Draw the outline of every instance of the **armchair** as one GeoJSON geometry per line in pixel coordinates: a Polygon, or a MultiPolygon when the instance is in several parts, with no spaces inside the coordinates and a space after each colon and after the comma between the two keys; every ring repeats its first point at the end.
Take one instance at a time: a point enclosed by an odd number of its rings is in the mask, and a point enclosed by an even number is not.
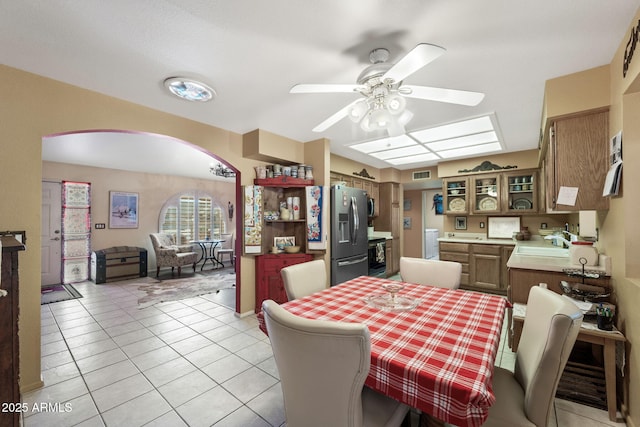
{"type": "Polygon", "coordinates": [[[195,273],[196,264],[198,259],[198,253],[193,251],[192,245],[177,245],[173,235],[165,233],[151,233],[150,238],[155,252],[156,258],[157,272],[156,276],[159,276],[160,267],[171,267],[173,276],[174,267],[178,267],[178,276],[181,276],[181,267],[187,265],[192,265],[195,273]]]}

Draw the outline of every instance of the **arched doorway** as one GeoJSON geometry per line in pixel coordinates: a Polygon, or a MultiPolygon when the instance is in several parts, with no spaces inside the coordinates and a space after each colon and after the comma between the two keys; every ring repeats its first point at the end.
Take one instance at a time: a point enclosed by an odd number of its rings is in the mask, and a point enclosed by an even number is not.
{"type": "MultiPolygon", "coordinates": [[[[90,168],[99,168],[110,171],[93,178],[91,222],[92,226],[92,249],[121,245],[142,246],[151,249],[148,234],[158,231],[158,216],[160,211],[157,205],[161,203],[164,189],[175,194],[175,188],[170,188],[178,178],[191,180],[193,186],[211,191],[224,183],[233,189],[226,193],[224,203],[239,208],[241,202],[240,173],[234,166],[215,154],[189,142],[168,136],[143,132],[116,130],[85,130],[44,136],[42,144],[42,158],[44,162],[62,163],[75,170],[73,180],[91,181],[90,168]],[[108,191],[127,191],[127,182],[118,181],[118,176],[136,172],[146,184],[140,189],[140,182],[136,183],[140,192],[140,219],[138,228],[133,230],[111,229],[108,225],[108,191]],[[216,176],[210,169],[220,164],[234,173],[235,177],[216,176]]],[[[235,311],[239,313],[241,288],[240,267],[241,257],[238,251],[239,245],[235,245],[235,260],[236,286],[235,311]]],[[[227,219],[236,236],[241,236],[241,224],[237,214],[227,219]]],[[[46,168],[43,168],[43,180],[68,179],[63,176],[54,177],[46,175],[46,168]]]]}

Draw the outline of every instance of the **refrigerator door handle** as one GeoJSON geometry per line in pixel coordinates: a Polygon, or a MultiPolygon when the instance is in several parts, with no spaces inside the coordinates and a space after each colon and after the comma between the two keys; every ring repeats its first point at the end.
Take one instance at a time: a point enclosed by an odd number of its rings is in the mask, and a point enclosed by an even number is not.
{"type": "Polygon", "coordinates": [[[337,265],[340,266],[346,266],[356,264],[367,261],[368,259],[368,257],[363,257],[356,260],[344,261],[338,261],[337,265]]]}
{"type": "Polygon", "coordinates": [[[359,223],[359,219],[357,201],[355,196],[351,196],[351,202],[353,217],[353,227],[351,231],[351,244],[356,246],[357,242],[357,235],[360,227],[359,223]]]}

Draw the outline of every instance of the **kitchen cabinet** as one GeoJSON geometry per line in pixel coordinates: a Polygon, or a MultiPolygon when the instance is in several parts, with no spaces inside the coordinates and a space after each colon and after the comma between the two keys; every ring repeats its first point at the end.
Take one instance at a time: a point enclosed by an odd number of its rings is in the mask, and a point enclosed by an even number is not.
{"type": "Polygon", "coordinates": [[[393,264],[392,266],[393,252],[394,252],[393,247],[392,240],[387,239],[386,246],[385,257],[386,255],[386,270],[385,274],[387,278],[395,274],[395,271],[398,271],[399,269],[394,271],[393,264]]]}
{"type": "Polygon", "coordinates": [[[505,172],[500,172],[443,179],[444,213],[452,215],[486,215],[535,214],[539,212],[540,189],[537,169],[527,169],[505,172]]]}
{"type": "Polygon", "coordinates": [[[255,312],[258,313],[261,309],[263,300],[271,299],[280,304],[288,301],[281,276],[281,270],[286,267],[297,264],[307,262],[313,260],[313,256],[309,254],[268,254],[264,255],[256,256],[256,297],[255,312]]]}
{"type": "Polygon", "coordinates": [[[370,198],[374,199],[375,202],[374,207],[374,216],[379,216],[379,183],[369,180],[352,176],[345,175],[335,172],[330,172],[330,184],[334,185],[341,182],[344,182],[346,186],[365,190],[370,198]]]}
{"type": "Polygon", "coordinates": [[[473,175],[469,179],[471,190],[471,213],[488,215],[501,213],[502,209],[501,187],[501,175],[497,174],[486,174],[484,175],[473,175]]]}
{"type": "MultiPolygon", "coordinates": [[[[4,404],[19,404],[21,401],[19,387],[19,339],[18,335],[19,297],[18,252],[25,250],[25,246],[13,237],[2,236],[1,279],[1,288],[3,292],[0,296],[0,385],[0,401],[4,404]]],[[[0,426],[20,426],[20,412],[16,410],[2,410],[0,414],[0,426]]]]}
{"type": "Polygon", "coordinates": [[[439,259],[445,261],[451,261],[460,263],[462,265],[461,282],[460,281],[461,286],[469,285],[469,261],[470,257],[469,253],[470,245],[466,243],[440,242],[439,245],[439,259]]]}
{"type": "Polygon", "coordinates": [[[508,276],[506,272],[506,263],[513,249],[513,245],[504,245],[484,243],[470,243],[444,242],[439,242],[440,260],[458,262],[462,264],[461,288],[506,295],[507,290],[508,276]]]}
{"type": "Polygon", "coordinates": [[[470,248],[470,286],[484,290],[497,291],[502,291],[501,272],[502,268],[501,259],[501,245],[477,244],[472,244],[470,248]]]}
{"type": "Polygon", "coordinates": [[[554,120],[551,126],[549,142],[545,156],[546,202],[548,211],[605,210],[609,208],[609,199],[602,196],[605,178],[608,170],[608,110],[583,114],[554,120]],[[557,204],[558,193],[561,187],[574,187],[579,188],[575,205],[557,204]]]}
{"type": "Polygon", "coordinates": [[[502,203],[503,208],[501,213],[512,214],[538,213],[539,209],[539,194],[540,194],[537,170],[531,169],[529,170],[522,170],[502,173],[503,180],[502,203]]]}
{"type": "Polygon", "coordinates": [[[468,183],[469,181],[467,177],[458,177],[454,178],[443,178],[443,209],[445,214],[452,214],[461,215],[469,213],[469,204],[468,183]]]}
{"type": "Polygon", "coordinates": [[[400,184],[388,182],[380,184],[380,200],[377,204],[380,206],[379,215],[375,220],[375,228],[378,230],[391,232],[392,241],[387,243],[387,247],[392,246],[392,256],[387,258],[387,276],[395,274],[399,271],[399,260],[401,255],[400,240],[402,221],[400,203],[400,184]]]}

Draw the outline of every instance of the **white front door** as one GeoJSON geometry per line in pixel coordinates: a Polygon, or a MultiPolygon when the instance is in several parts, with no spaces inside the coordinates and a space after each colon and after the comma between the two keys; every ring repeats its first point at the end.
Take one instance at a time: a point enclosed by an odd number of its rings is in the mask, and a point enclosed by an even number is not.
{"type": "Polygon", "coordinates": [[[62,240],[61,227],[62,222],[61,215],[61,183],[57,182],[50,182],[42,181],[41,249],[41,286],[61,283],[61,244],[62,240]]]}

